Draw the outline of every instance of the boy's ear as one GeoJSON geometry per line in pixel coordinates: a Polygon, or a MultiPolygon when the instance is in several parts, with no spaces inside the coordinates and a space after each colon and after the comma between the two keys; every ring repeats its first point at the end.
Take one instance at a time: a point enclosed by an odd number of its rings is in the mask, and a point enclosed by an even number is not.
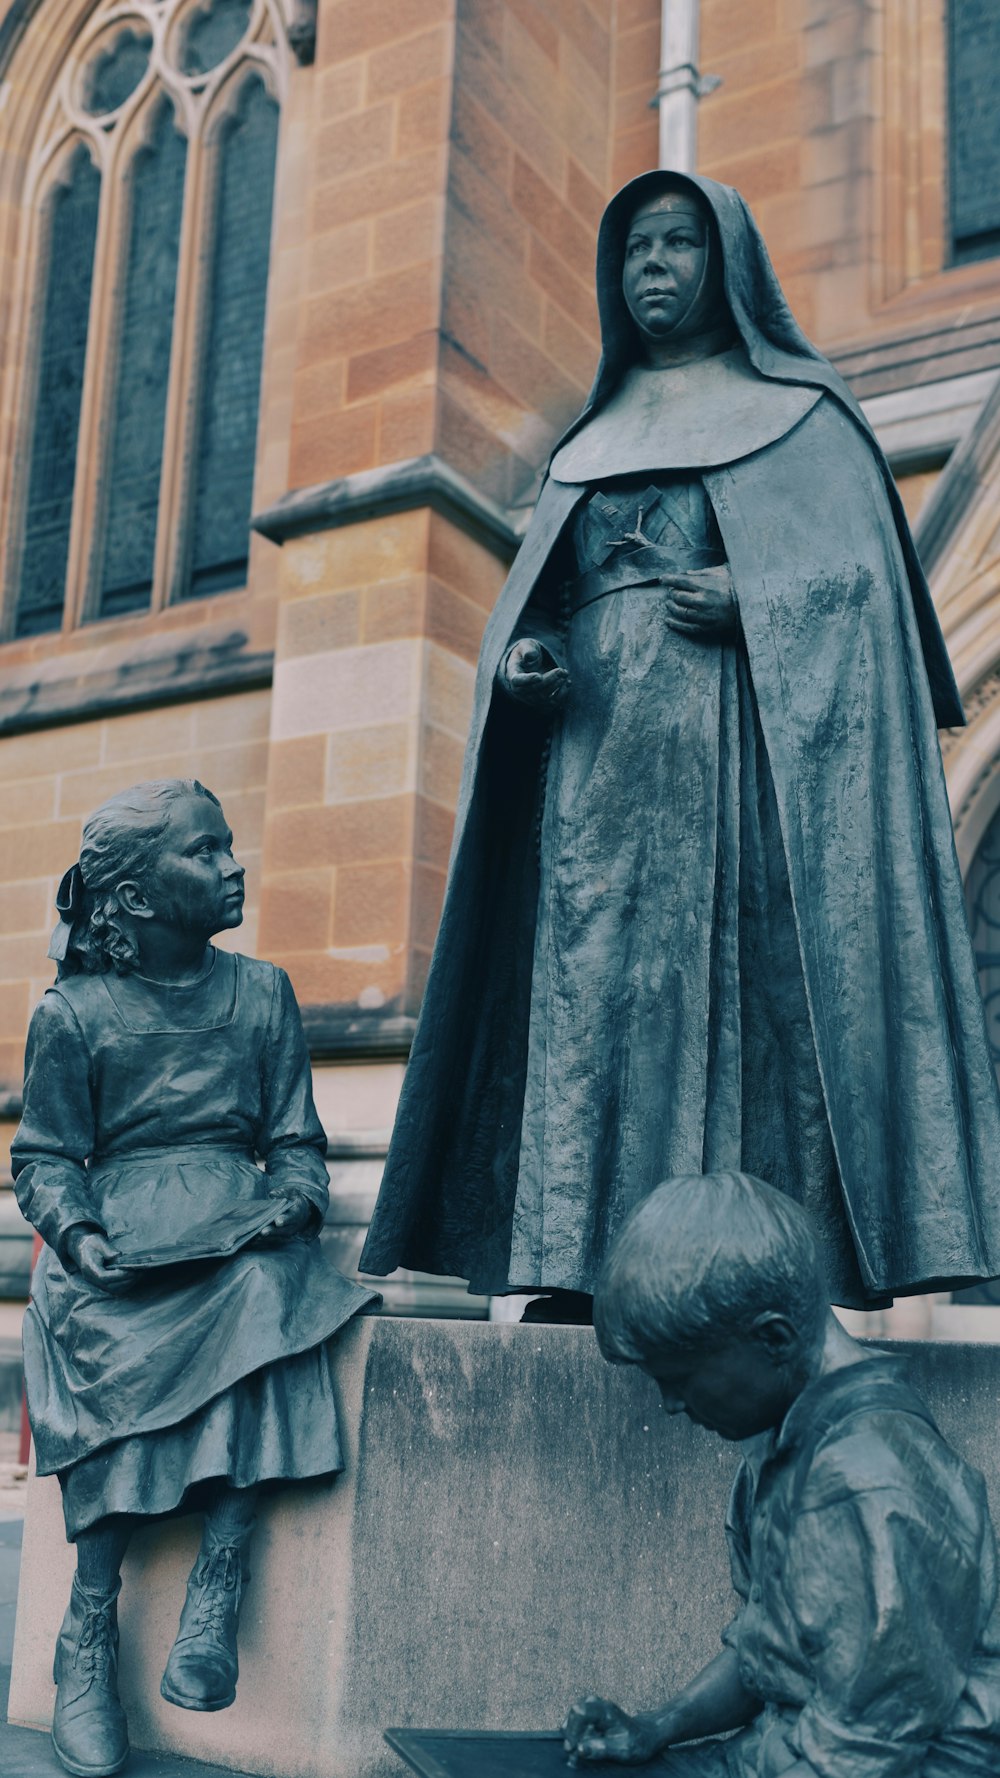
{"type": "Polygon", "coordinates": [[[153,910],[140,886],[133,881],[128,880],[116,885],[115,893],[124,911],[134,918],[147,919],[153,917],[153,910]]]}
{"type": "Polygon", "coordinates": [[[774,1363],[786,1363],[796,1357],[801,1347],[801,1337],[799,1331],[789,1317],[777,1311],[766,1311],[756,1317],[749,1330],[750,1338],[763,1348],[774,1363]]]}

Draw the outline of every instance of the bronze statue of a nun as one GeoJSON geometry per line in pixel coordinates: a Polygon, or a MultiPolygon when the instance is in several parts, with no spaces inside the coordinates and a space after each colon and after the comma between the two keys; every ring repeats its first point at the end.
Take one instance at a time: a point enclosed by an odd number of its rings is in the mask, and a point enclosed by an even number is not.
{"type": "Polygon", "coordinates": [[[1000,1273],[1000,1103],[987,1045],[935,729],[964,720],[944,643],[888,466],[845,384],[794,323],[749,210],[737,192],[702,177],[650,173],[632,182],[607,206],[596,264],[604,352],[589,403],[554,452],[530,529],[485,632],[444,915],[363,1267],[381,1274],[400,1264],[466,1277],[475,1290],[591,1293],[607,1246],[633,1206],[669,1175],[737,1168],[769,1179],[811,1211],[821,1232],[833,1300],[853,1306],[1000,1273]]]}

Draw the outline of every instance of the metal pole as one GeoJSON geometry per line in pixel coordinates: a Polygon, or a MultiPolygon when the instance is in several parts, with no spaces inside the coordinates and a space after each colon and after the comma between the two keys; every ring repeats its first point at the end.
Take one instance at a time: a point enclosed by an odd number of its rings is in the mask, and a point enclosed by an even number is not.
{"type": "Polygon", "coordinates": [[[659,166],[682,172],[695,170],[697,158],[697,111],[699,100],[721,84],[717,76],[701,76],[698,69],[699,25],[699,0],[662,0],[660,67],[657,95],[653,102],[659,106],[659,166]]]}

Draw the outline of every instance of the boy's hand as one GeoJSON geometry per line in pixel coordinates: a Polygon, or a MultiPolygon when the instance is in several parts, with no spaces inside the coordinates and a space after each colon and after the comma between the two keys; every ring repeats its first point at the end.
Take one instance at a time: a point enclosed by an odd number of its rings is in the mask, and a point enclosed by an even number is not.
{"type": "Polygon", "coordinates": [[[591,1694],[571,1708],[563,1728],[565,1750],[571,1765],[589,1761],[610,1761],[626,1764],[642,1764],[653,1758],[665,1743],[652,1718],[641,1715],[630,1716],[615,1704],[591,1694]]]}
{"type": "Polygon", "coordinates": [[[66,1249],[72,1261],[86,1281],[108,1294],[122,1293],[133,1287],[136,1281],[132,1273],[117,1265],[117,1253],[103,1233],[82,1228],[72,1230],[66,1239],[66,1249]]]}
{"type": "Polygon", "coordinates": [[[292,1192],[275,1199],[276,1215],[254,1239],[251,1245],[272,1245],[281,1244],[304,1232],[313,1219],[314,1206],[303,1193],[292,1192]]]}

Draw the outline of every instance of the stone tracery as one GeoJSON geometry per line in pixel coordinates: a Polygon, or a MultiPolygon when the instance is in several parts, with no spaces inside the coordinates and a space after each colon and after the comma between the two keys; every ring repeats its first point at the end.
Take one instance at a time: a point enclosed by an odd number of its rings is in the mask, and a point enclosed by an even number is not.
{"type": "Polygon", "coordinates": [[[279,109],[290,57],[287,22],[277,0],[236,0],[210,10],[189,0],[110,2],[96,8],[54,78],[35,130],[26,183],[28,243],[20,301],[23,372],[14,405],[20,418],[6,576],[10,600],[6,633],[27,635],[244,584],[248,543],[279,109]],[[53,404],[45,405],[45,377],[60,300],[75,315],[78,352],[53,404]],[[39,480],[54,454],[71,459],[57,511],[38,497],[39,480]],[[100,184],[96,234],[88,249],[77,187],[91,186],[100,184]],[[234,160],[253,162],[252,217],[236,202],[234,160]],[[207,480],[221,480],[226,498],[207,501],[207,480]],[[78,246],[77,259],[66,261],[64,238],[69,228],[78,246]]]}

